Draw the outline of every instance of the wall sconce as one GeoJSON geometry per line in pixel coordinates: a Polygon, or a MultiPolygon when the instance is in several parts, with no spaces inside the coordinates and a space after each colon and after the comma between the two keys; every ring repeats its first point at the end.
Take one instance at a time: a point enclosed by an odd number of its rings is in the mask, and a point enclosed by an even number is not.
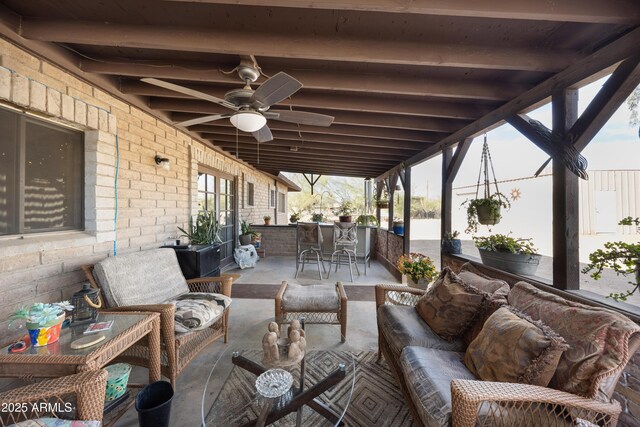
{"type": "Polygon", "coordinates": [[[155,162],[158,166],[162,166],[163,169],[167,171],[171,170],[170,169],[170,161],[168,158],[164,158],[159,155],[156,155],[155,158],[155,162]]]}

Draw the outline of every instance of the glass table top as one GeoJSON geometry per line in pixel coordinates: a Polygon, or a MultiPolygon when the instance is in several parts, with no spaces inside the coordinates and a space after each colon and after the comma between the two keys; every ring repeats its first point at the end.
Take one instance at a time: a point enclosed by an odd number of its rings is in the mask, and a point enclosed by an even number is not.
{"type": "MultiPolygon", "coordinates": [[[[354,391],[356,362],[347,345],[340,342],[340,325],[312,324],[304,326],[306,345],[303,361],[290,364],[267,364],[263,358],[262,339],[268,331],[269,323],[276,319],[270,319],[245,327],[240,334],[230,335],[232,339],[211,363],[211,370],[204,389],[202,399],[202,426],[228,426],[261,425],[257,420],[262,416],[278,418],[284,412],[293,411],[270,424],[271,419],[267,417],[267,424],[277,426],[311,425],[316,426],[330,426],[339,425],[347,412],[354,391]],[[257,374],[269,368],[283,368],[293,376],[292,388],[281,397],[268,399],[260,395],[256,389],[257,374]],[[316,398],[296,411],[300,401],[310,397],[316,398]],[[327,420],[321,413],[325,409],[332,413],[327,420]]],[[[289,323],[280,323],[280,338],[286,337],[289,323]]]]}

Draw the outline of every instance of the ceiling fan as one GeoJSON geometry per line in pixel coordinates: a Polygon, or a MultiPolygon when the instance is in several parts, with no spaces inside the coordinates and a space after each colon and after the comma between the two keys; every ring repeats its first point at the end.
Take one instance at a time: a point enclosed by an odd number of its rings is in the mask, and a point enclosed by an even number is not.
{"type": "Polygon", "coordinates": [[[315,126],[330,126],[335,117],[315,113],[289,110],[268,111],[271,106],[287,98],[304,86],[299,81],[284,72],[280,72],[268,79],[255,90],[251,88],[250,84],[256,81],[261,75],[260,70],[253,57],[243,58],[239,66],[235,69],[240,77],[245,83],[244,88],[228,91],[224,96],[224,100],[209,94],[154,78],[141,78],[143,82],[218,104],[234,111],[227,114],[221,114],[209,115],[179,123],[177,124],[185,127],[228,118],[234,127],[240,130],[251,133],[258,142],[267,142],[273,139],[272,133],[267,125],[267,119],[299,124],[315,126]]]}

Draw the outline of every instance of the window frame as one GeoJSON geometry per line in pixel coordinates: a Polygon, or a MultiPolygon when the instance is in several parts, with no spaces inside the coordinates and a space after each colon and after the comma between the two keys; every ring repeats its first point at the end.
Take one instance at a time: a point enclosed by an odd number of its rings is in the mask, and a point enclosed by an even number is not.
{"type": "Polygon", "coordinates": [[[247,182],[247,195],[246,202],[247,206],[255,206],[255,184],[252,182],[247,182]]]}
{"type": "Polygon", "coordinates": [[[285,207],[286,203],[286,193],[282,192],[278,191],[280,192],[277,192],[277,199],[278,197],[277,204],[278,208],[277,208],[279,213],[286,213],[285,207]]]}

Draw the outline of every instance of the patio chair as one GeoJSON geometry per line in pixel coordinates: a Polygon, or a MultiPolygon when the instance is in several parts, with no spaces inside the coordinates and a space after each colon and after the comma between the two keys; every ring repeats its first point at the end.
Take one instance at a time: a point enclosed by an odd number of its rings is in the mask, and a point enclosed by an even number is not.
{"type": "Polygon", "coordinates": [[[345,265],[342,259],[343,255],[347,257],[347,261],[349,268],[351,282],[353,282],[353,271],[352,266],[355,265],[358,276],[360,276],[359,269],[357,263],[357,246],[358,242],[357,235],[357,224],[349,222],[334,222],[333,231],[333,238],[334,250],[331,256],[329,268],[327,272],[327,278],[328,280],[331,270],[331,266],[335,264],[335,271],[337,272],[340,265],[345,265]],[[337,261],[335,258],[337,255],[337,261]]]}
{"type": "MultiPolygon", "coordinates": [[[[223,315],[210,326],[204,329],[180,334],[175,332],[174,305],[163,302],[174,296],[187,293],[219,293],[230,297],[233,280],[239,275],[224,275],[220,277],[207,277],[184,280],[174,250],[160,248],[107,258],[95,265],[86,265],[82,267],[86,277],[93,287],[100,290],[108,311],[149,311],[161,313],[161,371],[170,381],[175,388],[176,378],[194,357],[210,343],[222,337],[227,343],[229,307],[225,309],[223,315]]],[[[144,343],[134,345],[119,357],[122,361],[141,366],[147,366],[148,348],[144,343]]]]}
{"type": "Polygon", "coordinates": [[[107,378],[107,373],[104,369],[96,371],[90,371],[35,383],[0,393],[0,402],[8,407],[16,405],[22,410],[1,411],[0,416],[0,426],[4,427],[23,421],[46,417],[51,418],[59,418],[60,414],[56,410],[55,403],[59,404],[57,409],[64,408],[65,403],[76,402],[76,411],[74,415],[74,420],[102,422],[107,378]],[[23,411],[22,408],[28,409],[23,411]]]}
{"type": "Polygon", "coordinates": [[[309,257],[314,257],[317,264],[320,280],[322,280],[323,276],[320,267],[322,265],[322,270],[326,272],[322,250],[323,238],[319,223],[302,223],[298,222],[296,230],[297,250],[296,271],[295,278],[297,278],[299,273],[304,271],[305,263],[309,261],[309,257]]]}

